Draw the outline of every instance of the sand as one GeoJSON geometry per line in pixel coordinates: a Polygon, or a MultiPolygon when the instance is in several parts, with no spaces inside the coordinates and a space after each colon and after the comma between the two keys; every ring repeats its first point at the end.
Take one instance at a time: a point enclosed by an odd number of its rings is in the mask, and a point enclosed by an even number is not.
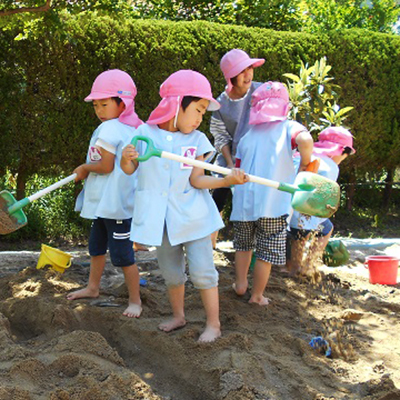
{"type": "Polygon", "coordinates": [[[248,304],[249,294],[239,298],[231,288],[234,272],[234,255],[230,243],[220,243],[214,257],[220,274],[220,300],[222,337],[212,344],[200,344],[196,342],[204,326],[204,314],[199,294],[188,281],[186,296],[186,315],[188,323],[184,328],[168,334],[157,330],[158,324],[170,315],[165,286],[158,268],[155,251],[137,253],[142,276],[148,284],[141,288],[143,313],[140,319],[129,319],[121,315],[127,302],[127,292],[121,272],[108,263],[102,282],[100,299],[65,300],[66,294],[87,283],[89,257],[83,248],[67,249],[74,257],[72,266],[62,275],[48,268],[36,270],[39,252],[0,252],[0,400],[89,400],[164,399],[177,400],[314,399],[352,399],[389,400],[400,399],[400,286],[371,285],[363,263],[367,254],[383,254],[387,250],[400,255],[400,245],[387,246],[384,250],[350,250],[352,257],[349,266],[336,268],[322,267],[322,281],[316,284],[290,277],[274,266],[266,294],[273,302],[266,308],[248,304]],[[332,357],[326,357],[323,350],[313,349],[308,343],[315,336],[321,336],[332,345],[332,357]]]}

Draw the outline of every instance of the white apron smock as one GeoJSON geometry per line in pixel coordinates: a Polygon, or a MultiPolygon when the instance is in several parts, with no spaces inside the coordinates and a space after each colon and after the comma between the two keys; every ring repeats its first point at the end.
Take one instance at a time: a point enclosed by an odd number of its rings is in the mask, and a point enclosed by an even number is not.
{"type": "Polygon", "coordinates": [[[101,160],[101,147],[114,154],[115,158],[114,168],[112,172],[107,174],[100,174],[91,172],[85,180],[84,187],[76,200],[75,211],[80,211],[80,216],[89,219],[104,218],[116,220],[130,219],[133,211],[133,198],[136,181],[136,174],[133,176],[128,176],[121,170],[120,165],[121,156],[123,147],[130,142],[135,133],[135,128],[122,123],[117,118],[104,122],[95,130],[90,141],[88,153],[87,154],[86,163],[92,163],[101,160]]]}
{"type": "MultiPolygon", "coordinates": [[[[304,126],[294,121],[287,120],[280,122],[272,122],[255,125],[243,136],[238,145],[236,156],[240,161],[240,168],[247,173],[271,180],[290,184],[294,182],[296,172],[293,162],[292,139],[298,132],[307,130],[304,126]]],[[[276,218],[291,212],[291,194],[266,186],[250,182],[235,187],[231,217],[230,221],[256,221],[260,218],[276,218]]]]}

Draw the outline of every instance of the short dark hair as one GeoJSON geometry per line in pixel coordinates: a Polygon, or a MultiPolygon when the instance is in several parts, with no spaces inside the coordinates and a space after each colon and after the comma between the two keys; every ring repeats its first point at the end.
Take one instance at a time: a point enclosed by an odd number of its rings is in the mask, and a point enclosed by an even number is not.
{"type": "Polygon", "coordinates": [[[201,100],[201,98],[193,96],[184,96],[182,100],[181,105],[184,112],[188,106],[193,102],[197,102],[201,100]]]}
{"type": "Polygon", "coordinates": [[[350,147],[346,146],[346,148],[345,146],[342,152],[342,155],[346,154],[349,155],[352,153],[352,149],[350,147]]]}
{"type": "Polygon", "coordinates": [[[118,106],[121,104],[122,100],[120,97],[112,97],[110,98],[116,102],[118,106]]]}

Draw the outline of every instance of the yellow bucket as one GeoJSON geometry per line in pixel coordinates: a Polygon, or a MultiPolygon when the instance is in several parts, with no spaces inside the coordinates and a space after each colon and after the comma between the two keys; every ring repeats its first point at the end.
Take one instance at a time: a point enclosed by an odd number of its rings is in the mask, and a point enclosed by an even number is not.
{"type": "Polygon", "coordinates": [[[41,253],[36,268],[39,269],[44,268],[46,265],[61,273],[65,272],[65,269],[70,267],[72,260],[72,256],[60,250],[51,247],[47,245],[41,244],[41,253]]]}

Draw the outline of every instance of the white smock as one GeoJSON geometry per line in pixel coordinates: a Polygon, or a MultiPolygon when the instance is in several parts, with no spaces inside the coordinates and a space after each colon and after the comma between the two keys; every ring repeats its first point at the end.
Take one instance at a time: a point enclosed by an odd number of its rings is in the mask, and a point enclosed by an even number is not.
{"type": "MultiPolygon", "coordinates": [[[[294,182],[296,172],[293,162],[292,139],[300,132],[307,130],[304,126],[295,121],[286,120],[281,122],[272,122],[255,125],[243,136],[238,145],[236,156],[240,161],[240,168],[247,173],[271,180],[290,184],[294,182]]],[[[256,221],[260,218],[276,218],[291,212],[291,194],[259,184],[250,182],[235,187],[231,217],[231,221],[256,221]]]]}
{"type": "MultiPolygon", "coordinates": [[[[221,229],[224,225],[214,201],[211,196],[208,189],[197,189],[192,186],[189,181],[193,166],[162,158],[152,157],[148,161],[140,162],[137,171],[138,180],[135,195],[131,234],[131,240],[148,245],[161,246],[164,228],[166,225],[169,241],[172,246],[206,237],[215,231],[221,229]]],[[[193,158],[203,155],[209,157],[215,151],[205,134],[196,130],[188,134],[165,131],[154,125],[143,124],[136,131],[136,135],[144,136],[150,138],[158,149],[176,154],[193,158]]],[[[136,148],[141,155],[147,146],[143,141],[139,141],[136,148]]]]}
{"type": "Polygon", "coordinates": [[[131,218],[133,210],[133,200],[136,181],[136,173],[132,176],[127,175],[121,170],[120,165],[122,150],[131,140],[135,133],[136,129],[128,125],[121,123],[117,118],[104,122],[95,130],[91,138],[87,155],[86,163],[94,163],[101,160],[101,147],[115,155],[114,170],[110,173],[106,174],[90,173],[85,181],[83,189],[76,200],[75,211],[80,211],[80,216],[89,219],[104,218],[116,220],[122,220],[131,218]]]}

